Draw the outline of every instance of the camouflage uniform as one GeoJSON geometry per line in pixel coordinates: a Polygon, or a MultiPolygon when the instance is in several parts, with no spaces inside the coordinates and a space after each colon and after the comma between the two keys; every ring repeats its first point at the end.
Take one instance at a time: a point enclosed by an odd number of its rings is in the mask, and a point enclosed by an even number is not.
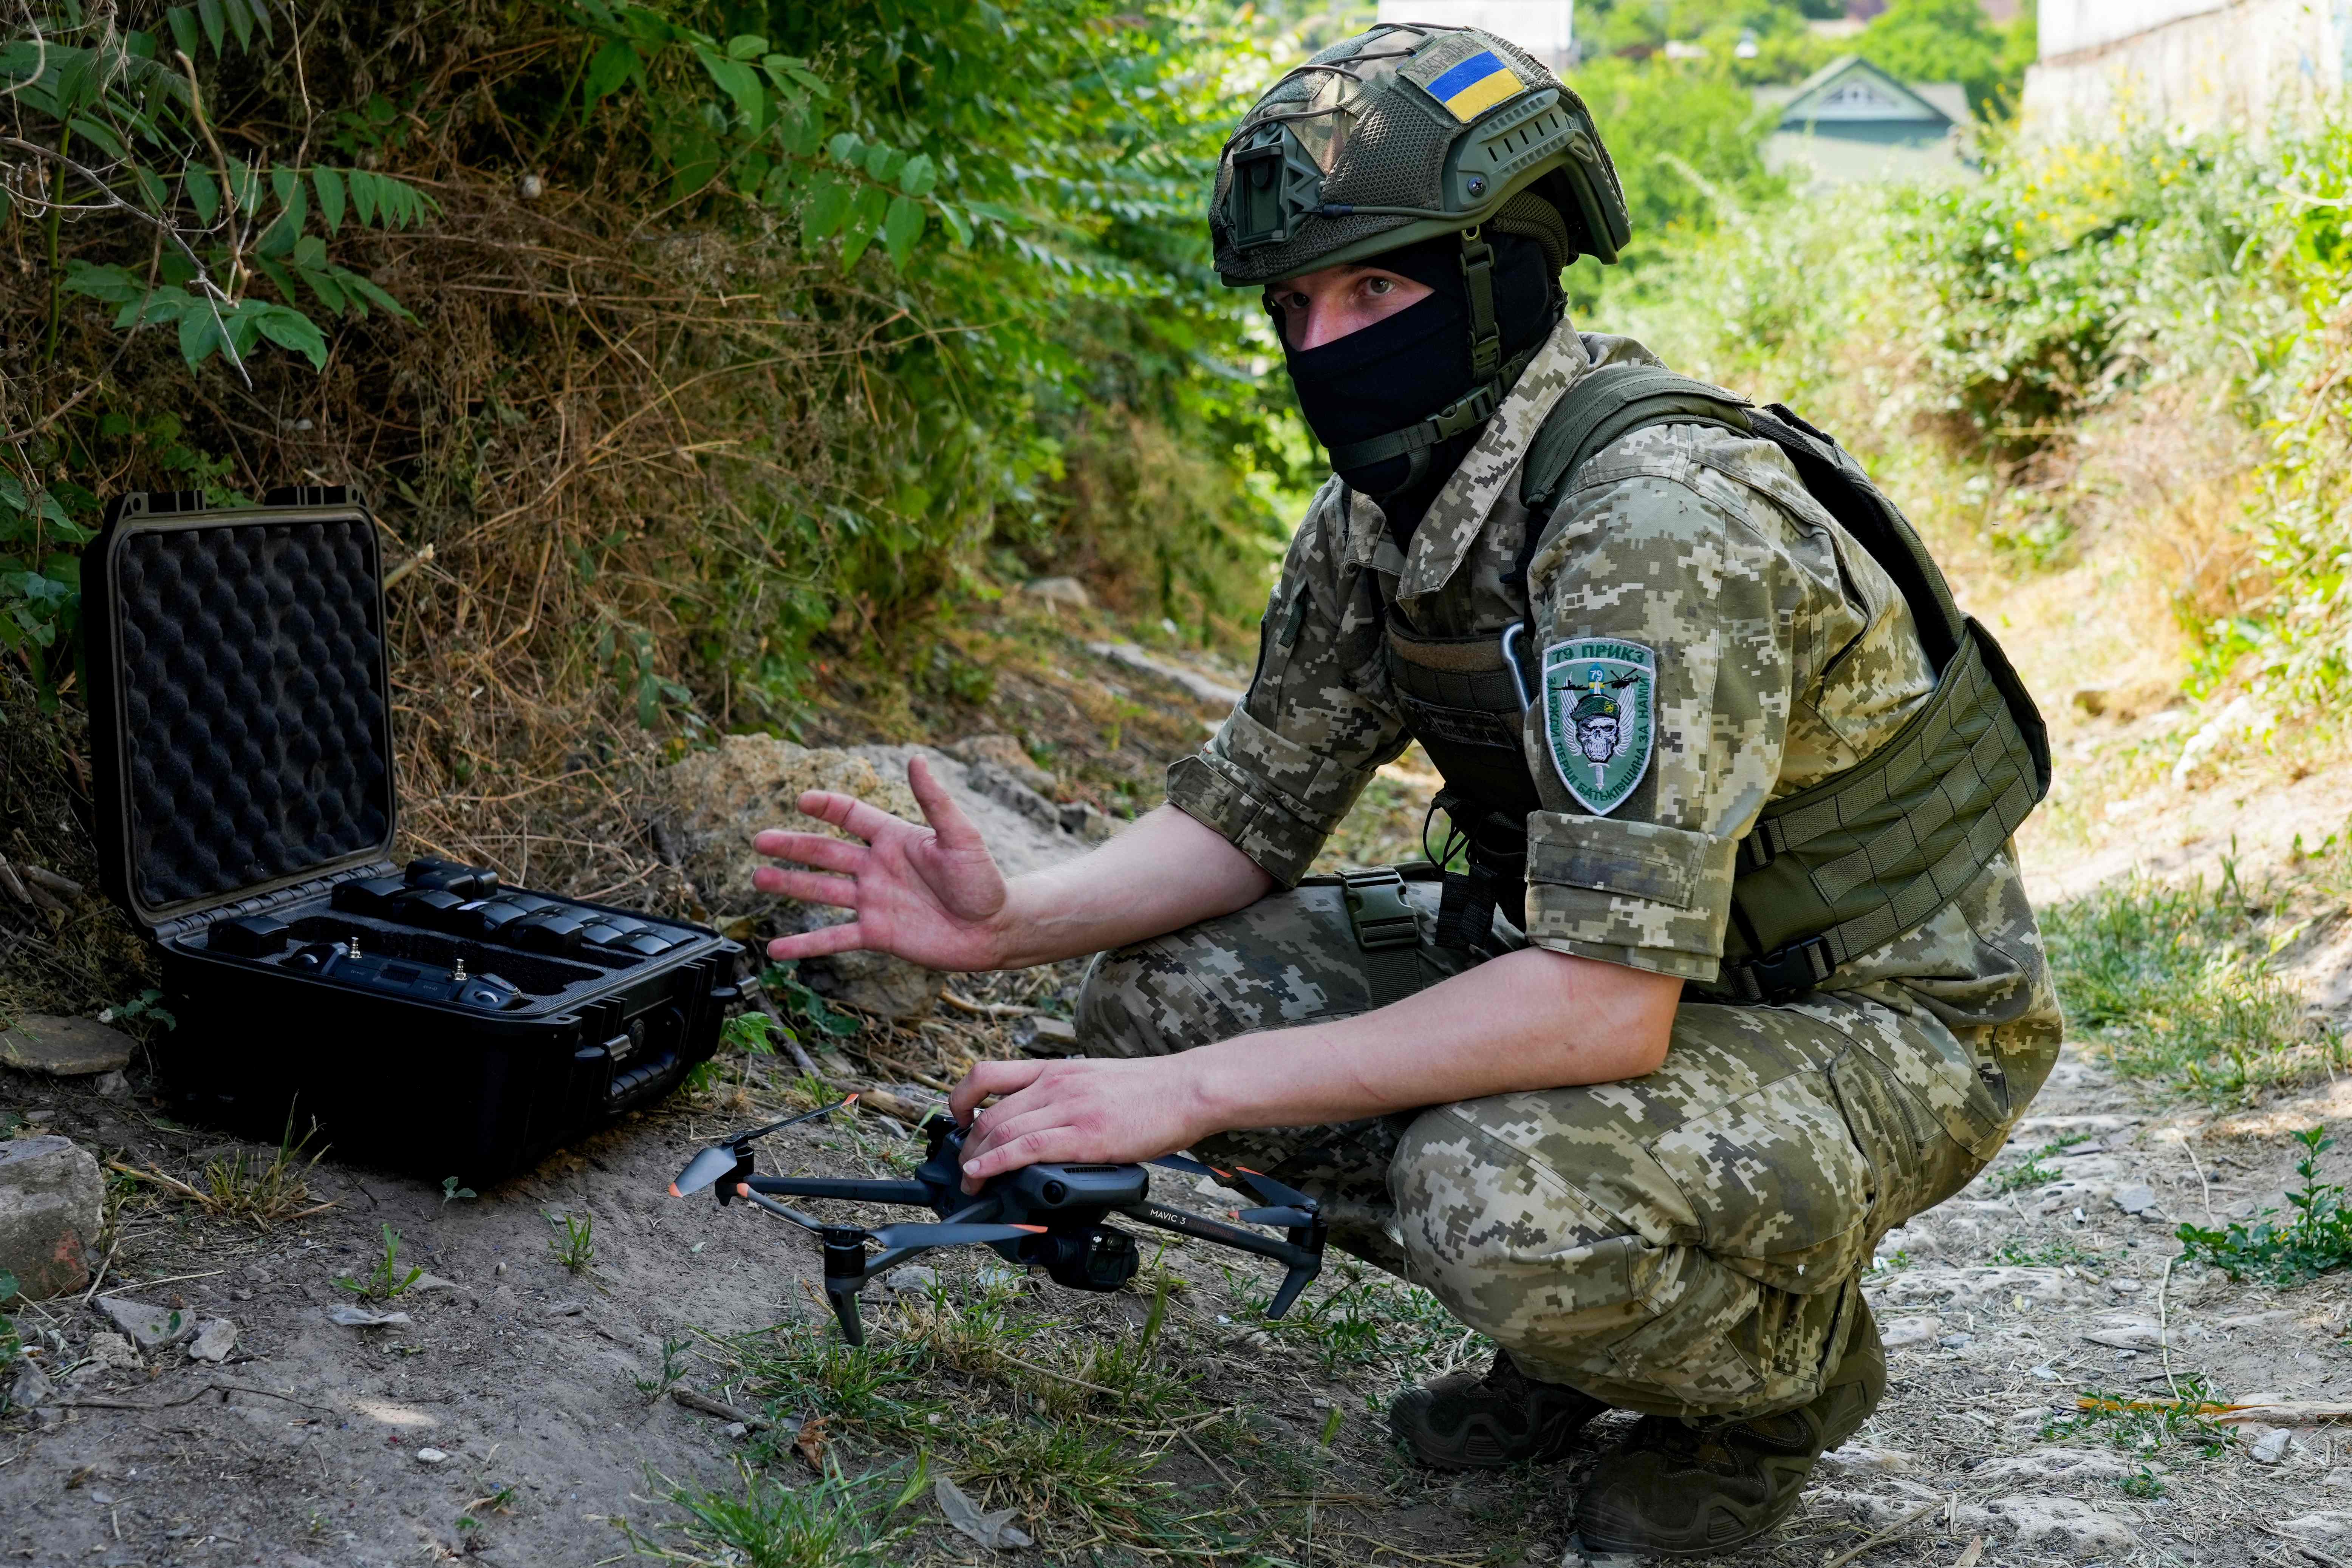
{"type": "MultiPolygon", "coordinates": [[[[1995,1152],[2056,1058],[2061,1019],[2011,849],[1924,926],[1843,967],[1821,990],[1790,1006],[1737,1007],[1710,990],[1722,956],[1736,846],[1765,804],[1854,764],[1902,727],[1935,686],[1906,603],[1887,574],[1806,493],[1777,448],[1723,430],[1685,424],[1635,431],[1581,469],[1518,599],[1507,581],[1529,519],[1517,495],[1520,459],[1553,401],[1598,363],[1656,361],[1637,344],[1562,327],[1532,361],[1401,553],[1375,504],[1328,482],[1297,535],[1267,614],[1252,687],[1213,739],[1170,770],[1170,800],[1227,838],[1287,888],[1246,910],[1101,956],[1090,972],[1079,1009],[1079,1040],[1094,1054],[1147,1054],[1369,1009],[1370,985],[1336,886],[1301,876],[1372,772],[1407,744],[1409,720],[1387,674],[1387,616],[1423,637],[1488,636],[1524,616],[1537,647],[1590,636],[1639,641],[1657,654],[1654,758],[1632,795],[1608,816],[1582,815],[1551,769],[1539,705],[1522,737],[1546,809],[1530,815],[1528,932],[1499,927],[1498,946],[1533,945],[1681,977],[1687,987],[1664,1067],[1638,1081],[1500,1095],[1344,1127],[1227,1134],[1202,1152],[1257,1159],[1331,1199],[1340,1243],[1432,1291],[1538,1379],[1570,1384],[1621,1407],[1686,1416],[1752,1416],[1808,1402],[1843,1353],[1863,1270],[1883,1233],[1962,1186],[1995,1152]]],[[[1427,881],[1408,890],[1422,916],[1423,984],[1478,959],[1429,946],[1438,890],[1427,881]]]]}

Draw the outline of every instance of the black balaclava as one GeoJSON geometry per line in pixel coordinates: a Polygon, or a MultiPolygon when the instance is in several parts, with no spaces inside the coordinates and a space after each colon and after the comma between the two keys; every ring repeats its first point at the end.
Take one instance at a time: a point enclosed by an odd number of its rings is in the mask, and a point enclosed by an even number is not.
{"type": "MultiPolygon", "coordinates": [[[[1427,285],[1432,294],[1392,317],[1314,350],[1293,350],[1285,337],[1285,358],[1304,416],[1317,438],[1329,450],[1392,431],[1434,413],[1470,392],[1480,381],[1472,368],[1469,305],[1459,235],[1446,235],[1370,258],[1365,263],[1427,285]]],[[[1556,264],[1539,240],[1519,234],[1490,233],[1486,236],[1494,252],[1494,307],[1504,362],[1541,342],[1559,319],[1561,298],[1556,264]]],[[[1410,461],[1399,455],[1339,474],[1351,488],[1379,500],[1401,549],[1481,431],[1482,425],[1453,435],[1433,449],[1422,476],[1409,485],[1410,461]]]]}

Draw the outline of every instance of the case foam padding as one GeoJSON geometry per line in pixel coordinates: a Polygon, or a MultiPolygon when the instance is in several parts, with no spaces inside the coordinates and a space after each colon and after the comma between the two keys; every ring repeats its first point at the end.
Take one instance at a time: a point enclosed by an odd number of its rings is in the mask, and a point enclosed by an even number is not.
{"type": "Polygon", "coordinates": [[[161,530],[127,536],[116,559],[131,871],[142,898],[160,907],[288,877],[387,841],[392,793],[389,723],[377,677],[383,661],[373,551],[364,519],[161,530]]]}

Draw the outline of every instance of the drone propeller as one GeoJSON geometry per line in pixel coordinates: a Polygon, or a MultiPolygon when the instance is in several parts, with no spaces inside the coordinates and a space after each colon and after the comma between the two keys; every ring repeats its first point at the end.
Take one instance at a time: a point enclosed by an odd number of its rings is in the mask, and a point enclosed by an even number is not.
{"type": "Polygon", "coordinates": [[[866,1233],[886,1250],[908,1246],[940,1247],[1016,1239],[1030,1235],[1046,1233],[1046,1227],[1030,1224],[912,1222],[889,1226],[866,1233]]]}
{"type": "Polygon", "coordinates": [[[1318,1200],[1262,1173],[1236,1166],[1235,1171],[1251,1192],[1265,1204],[1290,1209],[1304,1210],[1311,1216],[1319,1211],[1320,1204],[1318,1200]]]}
{"type": "Polygon", "coordinates": [[[824,1117],[855,1103],[859,1096],[853,1092],[839,1103],[730,1136],[697,1154],[668,1188],[671,1197],[684,1197],[708,1187],[733,1170],[746,1156],[750,1144],[773,1133],[805,1121],[824,1117]]]}
{"type": "Polygon", "coordinates": [[[1284,1228],[1302,1228],[1312,1224],[1318,1216],[1310,1210],[1295,1207],[1268,1207],[1234,1211],[1231,1217],[1242,1222],[1284,1228]]]}
{"type": "Polygon", "coordinates": [[[837,1233],[869,1239],[887,1250],[908,1246],[928,1248],[1011,1240],[1045,1232],[1046,1227],[1027,1224],[983,1223],[905,1222],[874,1229],[821,1220],[753,1192],[748,1184],[738,1184],[737,1194],[776,1215],[828,1238],[837,1233]]]}
{"type": "Polygon", "coordinates": [[[1208,1176],[1224,1178],[1228,1174],[1201,1162],[1182,1155],[1171,1154],[1150,1160],[1149,1164],[1197,1176],[1208,1176]]]}

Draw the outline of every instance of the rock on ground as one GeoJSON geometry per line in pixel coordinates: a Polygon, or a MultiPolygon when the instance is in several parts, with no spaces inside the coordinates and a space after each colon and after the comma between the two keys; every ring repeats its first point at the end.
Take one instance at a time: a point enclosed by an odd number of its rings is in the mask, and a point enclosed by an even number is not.
{"type": "Polygon", "coordinates": [[[199,1327],[194,1313],[117,1297],[100,1297],[96,1305],[140,1350],[152,1352],[195,1336],[199,1327]]]}
{"type": "Polygon", "coordinates": [[[1052,796],[1057,782],[1054,774],[1037,764],[1015,738],[1003,734],[990,733],[968,737],[952,747],[950,753],[968,765],[988,764],[1003,770],[1023,786],[1040,795],[1052,796]]]}
{"type": "Polygon", "coordinates": [[[27,1300],[41,1300],[85,1287],[93,1250],[102,1220],[102,1185],[96,1158],[65,1136],[45,1135],[0,1143],[0,1270],[15,1277],[18,1290],[27,1300]]]}
{"type": "MultiPolygon", "coordinates": [[[[772,916],[782,931],[805,930],[837,922],[839,913],[815,906],[791,904],[756,890],[751,873],[766,862],[751,848],[751,838],[762,829],[782,826],[848,837],[798,812],[798,798],[807,790],[829,790],[851,795],[897,815],[919,822],[921,814],[903,778],[885,777],[865,758],[836,749],[810,748],[762,736],[730,736],[712,750],[693,753],[656,776],[666,814],[686,872],[716,920],[724,925],[772,916]]],[[[891,1019],[919,1016],[931,1009],[944,983],[943,976],[883,954],[848,953],[810,966],[826,972],[833,983],[825,988],[843,1004],[891,1019]]]]}
{"type": "Polygon", "coordinates": [[[0,1033],[0,1065],[57,1076],[78,1076],[102,1073],[122,1069],[129,1063],[134,1042],[126,1033],[89,1019],[26,1014],[12,1028],[0,1033]]]}

